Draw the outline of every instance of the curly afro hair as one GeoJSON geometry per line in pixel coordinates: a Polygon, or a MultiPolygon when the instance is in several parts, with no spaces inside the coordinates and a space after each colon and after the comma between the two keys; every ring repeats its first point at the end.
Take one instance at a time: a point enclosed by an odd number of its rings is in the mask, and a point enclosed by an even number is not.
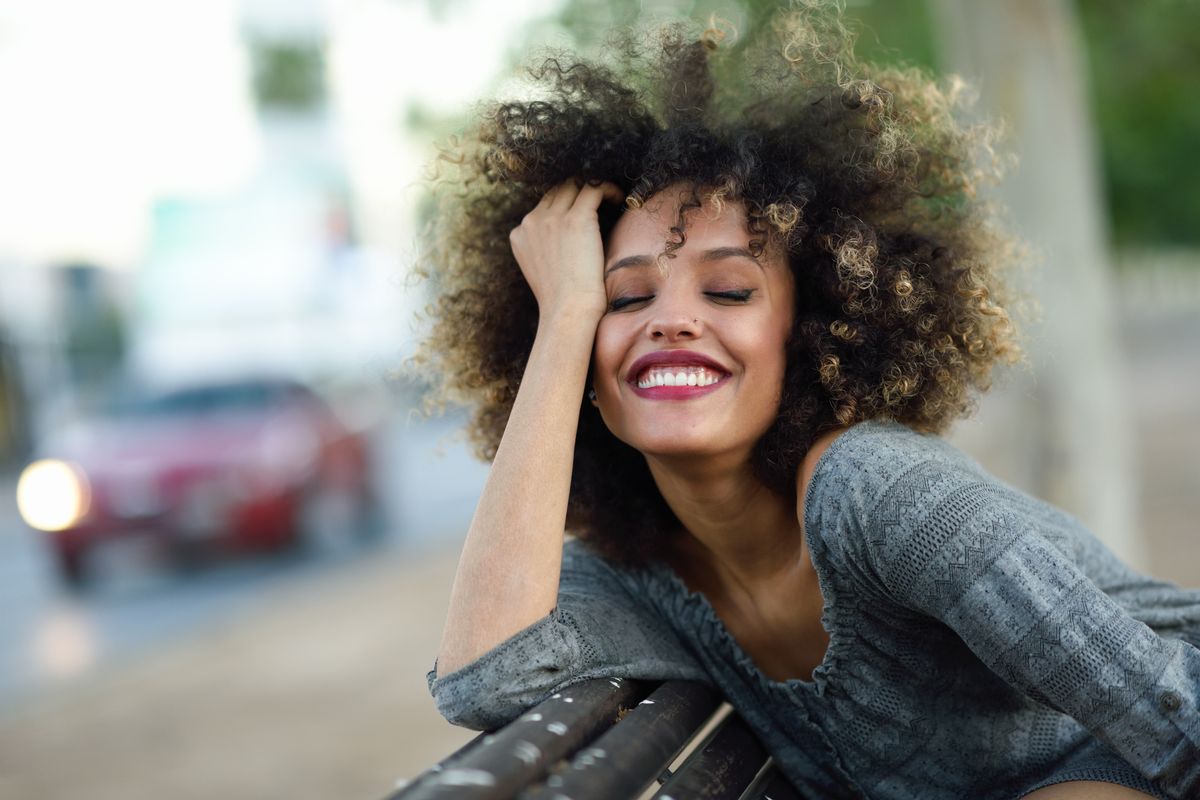
{"type": "MultiPolygon", "coordinates": [[[[993,364],[1018,357],[1013,328],[1001,299],[999,275],[1015,251],[976,190],[998,174],[990,127],[962,125],[954,116],[965,92],[958,81],[937,82],[914,68],[877,68],[857,62],[837,4],[807,0],[777,13],[763,37],[728,46],[721,30],[674,23],[647,34],[621,32],[599,60],[552,54],[530,70],[536,99],[492,103],[482,109],[472,132],[441,155],[456,173],[439,182],[441,200],[427,262],[439,295],[432,307],[433,329],[418,359],[441,383],[440,397],[473,405],[471,434],[483,459],[495,456],[536,334],[538,308],[509,247],[508,235],[549,188],[568,178],[613,181],[626,192],[632,209],[672,184],[693,187],[665,250],[682,245],[688,209],[732,200],[742,203],[755,247],[782,246],[795,277],[794,319],[779,415],[755,448],[752,465],[765,484],[786,497],[794,494],[799,463],[818,434],[875,417],[896,420],[920,431],[940,432],[970,409],[974,395],[987,387],[993,364]]],[[[568,517],[568,528],[610,557],[631,565],[658,554],[680,526],[656,488],[643,457],[610,433],[591,404],[581,399],[568,517]]],[[[621,209],[601,208],[601,231],[607,236],[621,209]]]]}

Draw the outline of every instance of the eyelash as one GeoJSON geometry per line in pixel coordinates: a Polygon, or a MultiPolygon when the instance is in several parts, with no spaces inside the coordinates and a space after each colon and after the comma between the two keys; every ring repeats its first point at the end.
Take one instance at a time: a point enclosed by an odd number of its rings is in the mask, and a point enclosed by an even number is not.
{"type": "MultiPolygon", "coordinates": [[[[738,303],[748,302],[754,290],[749,289],[715,292],[705,292],[704,294],[712,299],[738,303]]],[[[614,299],[609,306],[609,311],[618,311],[631,305],[652,299],[653,295],[646,296],[624,297],[614,299]]]]}
{"type": "Polygon", "coordinates": [[[754,290],[750,289],[742,289],[740,290],[734,290],[719,292],[709,292],[705,294],[711,297],[741,303],[747,302],[750,298],[754,290]]]}

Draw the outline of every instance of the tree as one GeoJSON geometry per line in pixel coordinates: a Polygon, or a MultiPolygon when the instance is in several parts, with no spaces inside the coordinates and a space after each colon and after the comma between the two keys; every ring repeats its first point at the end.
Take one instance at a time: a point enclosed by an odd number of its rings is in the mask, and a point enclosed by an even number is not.
{"type": "Polygon", "coordinates": [[[1008,0],[1002,3],[980,3],[973,0],[931,0],[948,65],[979,85],[981,111],[1006,121],[1019,165],[998,191],[1017,229],[1040,257],[1033,274],[1033,292],[1042,307],[1041,322],[1027,337],[1032,368],[982,408],[985,426],[976,426],[968,440],[999,456],[1003,475],[1078,516],[1126,561],[1145,566],[1146,550],[1136,531],[1136,485],[1131,428],[1117,374],[1118,353],[1106,228],[1100,199],[1097,150],[1085,90],[1085,69],[1077,21],[1067,0],[1008,0]]]}

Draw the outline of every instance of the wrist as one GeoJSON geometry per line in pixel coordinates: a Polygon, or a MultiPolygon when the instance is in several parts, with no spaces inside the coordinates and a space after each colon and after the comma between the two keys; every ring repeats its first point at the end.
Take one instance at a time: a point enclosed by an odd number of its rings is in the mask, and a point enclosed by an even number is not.
{"type": "Polygon", "coordinates": [[[582,301],[560,304],[547,309],[543,313],[539,313],[538,328],[571,329],[585,331],[593,335],[601,318],[607,310],[605,303],[590,303],[582,301]]]}

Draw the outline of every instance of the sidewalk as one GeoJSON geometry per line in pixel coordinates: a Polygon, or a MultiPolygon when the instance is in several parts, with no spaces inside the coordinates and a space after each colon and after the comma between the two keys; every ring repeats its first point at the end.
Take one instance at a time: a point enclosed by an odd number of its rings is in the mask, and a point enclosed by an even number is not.
{"type": "Polygon", "coordinates": [[[111,669],[79,685],[41,697],[0,721],[0,797],[16,800],[108,800],[242,798],[381,798],[400,778],[415,774],[474,735],[448,725],[437,715],[424,683],[436,647],[457,554],[455,549],[406,561],[394,553],[341,569],[322,584],[284,585],[269,605],[127,665],[111,669]]]}

